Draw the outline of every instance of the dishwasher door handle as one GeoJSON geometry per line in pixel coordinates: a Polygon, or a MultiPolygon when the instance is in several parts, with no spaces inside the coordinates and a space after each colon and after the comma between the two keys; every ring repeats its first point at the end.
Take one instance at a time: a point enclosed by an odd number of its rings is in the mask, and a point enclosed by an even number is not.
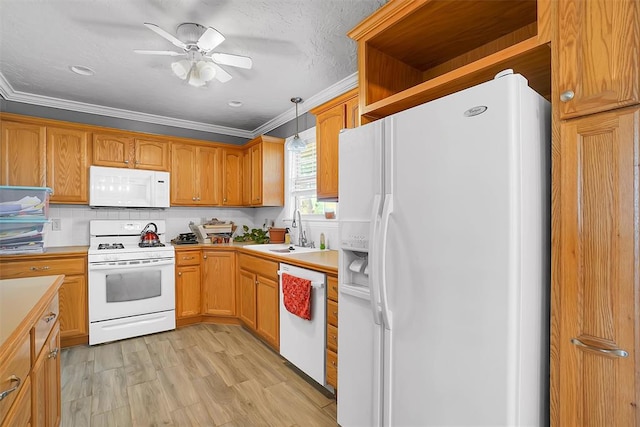
{"type": "MultiPolygon", "coordinates": [[[[324,282],[311,281],[311,285],[313,288],[320,289],[324,288],[325,286],[324,282]]],[[[282,274],[288,274],[294,277],[299,277],[289,273],[286,271],[278,270],[277,273],[280,276],[282,276],[282,274]]],[[[307,280],[309,279],[304,279],[307,280]]]]}

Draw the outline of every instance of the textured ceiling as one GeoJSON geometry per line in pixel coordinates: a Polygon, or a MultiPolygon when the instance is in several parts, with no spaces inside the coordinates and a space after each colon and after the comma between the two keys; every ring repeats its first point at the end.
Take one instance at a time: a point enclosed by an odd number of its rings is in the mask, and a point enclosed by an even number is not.
{"type": "MultiPolygon", "coordinates": [[[[0,94],[10,100],[45,104],[43,100],[66,100],[163,117],[251,132],[292,109],[291,97],[299,96],[306,99],[326,90],[357,71],[356,43],[345,36],[347,32],[383,4],[385,0],[259,0],[0,0],[0,94]],[[173,35],[179,23],[192,22],[214,27],[227,38],[215,51],[250,56],[253,60],[253,70],[225,67],[234,78],[225,84],[214,80],[200,88],[193,87],[173,75],[169,64],[177,59],[167,56],[146,56],[133,53],[133,49],[156,50],[180,50],[145,27],[144,22],[154,23],[173,35]],[[83,65],[96,71],[93,77],[76,75],[69,70],[70,65],[83,65]],[[228,101],[242,101],[241,108],[228,107],[228,101]]],[[[70,109],[82,109],[81,103],[70,109]]]]}

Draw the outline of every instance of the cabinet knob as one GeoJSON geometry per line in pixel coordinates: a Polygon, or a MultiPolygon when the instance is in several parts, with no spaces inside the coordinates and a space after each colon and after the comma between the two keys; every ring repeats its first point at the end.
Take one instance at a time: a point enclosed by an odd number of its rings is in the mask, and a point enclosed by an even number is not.
{"type": "Polygon", "coordinates": [[[182,276],[182,272],[178,272],[178,276],[182,276]]]}
{"type": "Polygon", "coordinates": [[[196,201],[196,197],[192,197],[192,201],[196,201]]]}
{"type": "Polygon", "coordinates": [[[140,161],[136,160],[135,163],[137,165],[141,164],[140,163],[140,161]]]}
{"type": "Polygon", "coordinates": [[[201,200],[199,196],[198,198],[197,196],[196,201],[200,201],[201,200]]]}
{"type": "Polygon", "coordinates": [[[225,198],[223,198],[223,202],[227,202],[227,199],[225,198]]]}
{"type": "Polygon", "coordinates": [[[338,366],[337,365],[335,361],[333,361],[330,363],[334,366],[338,366]]]}
{"type": "Polygon", "coordinates": [[[206,259],[208,258],[207,255],[204,255],[203,258],[206,259]]]}
{"type": "Polygon", "coordinates": [[[129,160],[124,160],[124,164],[129,164],[129,160]]]}
{"type": "Polygon", "coordinates": [[[567,102],[573,99],[575,95],[575,94],[573,91],[569,90],[560,94],[560,100],[563,102],[567,102]]]}
{"type": "Polygon", "coordinates": [[[56,348],[48,354],[47,358],[49,359],[54,358],[54,359],[58,357],[57,356],[59,352],[59,348],[56,348]]]}

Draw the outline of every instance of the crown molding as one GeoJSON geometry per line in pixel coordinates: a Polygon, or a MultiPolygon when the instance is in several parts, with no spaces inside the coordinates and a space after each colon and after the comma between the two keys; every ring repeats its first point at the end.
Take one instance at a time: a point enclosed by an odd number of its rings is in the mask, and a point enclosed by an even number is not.
{"type": "MultiPolygon", "coordinates": [[[[358,76],[357,72],[350,75],[333,85],[314,95],[298,104],[298,114],[301,115],[318,106],[358,86],[358,76]]],[[[257,128],[253,131],[255,135],[265,134],[274,129],[290,121],[295,119],[295,106],[257,128]]]]}
{"type": "MultiPolygon", "coordinates": [[[[175,127],[246,138],[251,139],[268,132],[290,121],[295,119],[295,106],[252,131],[220,126],[150,114],[80,102],[45,96],[31,94],[14,90],[0,71],[0,94],[5,100],[47,107],[137,121],[175,127]]],[[[355,73],[305,100],[299,104],[298,111],[300,116],[313,108],[326,102],[358,86],[357,73],[355,73]]]]}

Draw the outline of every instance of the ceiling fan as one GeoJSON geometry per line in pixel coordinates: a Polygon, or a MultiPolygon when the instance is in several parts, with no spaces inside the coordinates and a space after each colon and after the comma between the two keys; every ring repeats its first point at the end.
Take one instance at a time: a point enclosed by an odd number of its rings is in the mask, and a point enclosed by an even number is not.
{"type": "Polygon", "coordinates": [[[184,52],[168,51],[134,50],[135,53],[151,55],[182,56],[187,58],[172,63],[171,68],[175,75],[181,79],[186,80],[191,86],[201,87],[214,78],[223,83],[228,81],[233,77],[219,65],[223,65],[248,69],[252,68],[251,57],[222,53],[212,51],[225,40],[224,36],[212,27],[207,27],[194,23],[182,23],[177,28],[176,37],[152,23],[144,23],[145,26],[170,42],[177,47],[181,48],[184,52]]]}

